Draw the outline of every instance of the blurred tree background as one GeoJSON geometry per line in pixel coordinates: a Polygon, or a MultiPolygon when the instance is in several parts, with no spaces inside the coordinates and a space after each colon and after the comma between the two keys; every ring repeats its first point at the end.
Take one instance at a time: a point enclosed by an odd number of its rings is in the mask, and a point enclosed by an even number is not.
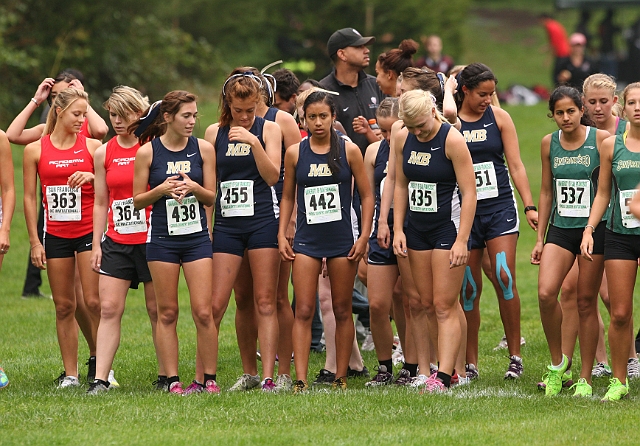
{"type": "Polygon", "coordinates": [[[0,6],[0,128],[5,128],[13,117],[22,109],[44,77],[52,77],[65,68],[78,68],[86,77],[85,86],[97,111],[113,86],[121,84],[133,86],[145,92],[152,100],[175,88],[190,89],[210,97],[230,70],[239,65],[263,66],[280,58],[302,78],[324,76],[332,67],[326,52],[326,41],[333,31],[345,27],[354,27],[364,34],[378,37],[372,49],[372,61],[381,52],[398,45],[401,40],[409,37],[419,41],[421,35],[440,34],[446,43],[446,52],[456,57],[462,54],[462,35],[466,15],[472,0],[397,0],[392,3],[385,0],[327,0],[320,3],[307,0],[241,0],[233,2],[226,0],[93,0],[3,0],[0,6]]]}

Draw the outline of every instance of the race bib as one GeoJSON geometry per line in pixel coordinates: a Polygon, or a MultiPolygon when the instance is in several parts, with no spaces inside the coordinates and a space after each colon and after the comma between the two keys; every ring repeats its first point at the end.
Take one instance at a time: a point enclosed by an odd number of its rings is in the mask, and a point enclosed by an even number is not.
{"type": "Polygon", "coordinates": [[[121,234],[130,234],[143,232],[147,232],[146,215],[146,211],[144,208],[139,210],[135,209],[133,202],[133,197],[121,200],[114,200],[112,204],[112,210],[114,226],[115,231],[121,234]]]}
{"type": "Polygon", "coordinates": [[[408,184],[409,194],[409,206],[411,211],[416,212],[437,212],[437,185],[434,183],[427,183],[412,181],[408,184]]]}
{"type": "Polygon", "coordinates": [[[66,185],[63,186],[46,186],[46,192],[48,212],[48,217],[50,221],[81,221],[81,188],[74,189],[66,185]]]}
{"type": "Polygon", "coordinates": [[[626,228],[632,229],[640,227],[640,221],[633,216],[630,211],[629,206],[634,196],[639,190],[626,190],[624,191],[620,191],[620,205],[622,225],[626,228]]]}
{"type": "Polygon", "coordinates": [[[558,214],[563,217],[589,217],[590,209],[590,180],[556,179],[556,199],[558,214]]]}
{"type": "Polygon", "coordinates": [[[202,231],[200,216],[199,201],[193,196],[183,198],[182,204],[173,199],[168,199],[166,202],[167,224],[169,235],[186,235],[202,231]]]}
{"type": "Polygon", "coordinates": [[[338,221],[342,219],[341,204],[338,184],[327,185],[314,187],[305,187],[304,194],[307,222],[309,224],[314,224],[325,223],[334,221],[338,221]]]}
{"type": "Polygon", "coordinates": [[[497,183],[495,168],[493,162],[484,162],[484,163],[473,164],[476,182],[477,200],[480,200],[497,197],[499,194],[497,183]]]}
{"type": "Polygon", "coordinates": [[[254,207],[253,184],[253,180],[234,180],[220,183],[220,195],[221,215],[225,217],[254,216],[254,207]]]}

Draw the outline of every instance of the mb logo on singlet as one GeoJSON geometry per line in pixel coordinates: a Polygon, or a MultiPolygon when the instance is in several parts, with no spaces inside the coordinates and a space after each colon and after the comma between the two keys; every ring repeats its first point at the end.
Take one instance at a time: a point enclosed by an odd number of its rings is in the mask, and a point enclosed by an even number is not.
{"type": "Polygon", "coordinates": [[[428,166],[430,162],[431,154],[427,153],[411,151],[410,157],[407,164],[411,164],[421,166],[428,166]]]}
{"type": "Polygon", "coordinates": [[[483,142],[487,140],[487,131],[484,129],[477,129],[475,130],[464,130],[463,135],[467,143],[478,142],[483,142]]]}
{"type": "Polygon", "coordinates": [[[167,169],[166,174],[173,175],[180,173],[178,172],[190,173],[190,161],[178,161],[176,162],[167,162],[167,169]]]}
{"type": "Polygon", "coordinates": [[[310,164],[310,168],[309,172],[308,177],[325,177],[330,176],[333,174],[332,173],[328,165],[329,164],[310,164]]]}
{"type": "Polygon", "coordinates": [[[226,156],[246,156],[250,154],[251,149],[251,145],[246,143],[229,143],[227,153],[226,151],[226,156]]]}

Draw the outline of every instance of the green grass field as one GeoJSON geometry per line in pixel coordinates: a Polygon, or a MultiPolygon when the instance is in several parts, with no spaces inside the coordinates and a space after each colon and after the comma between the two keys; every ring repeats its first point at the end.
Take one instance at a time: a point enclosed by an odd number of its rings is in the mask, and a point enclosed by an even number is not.
{"type": "MultiPolygon", "coordinates": [[[[495,295],[486,282],[481,306],[483,318],[480,340],[480,378],[471,385],[444,395],[421,395],[395,388],[365,390],[364,379],[350,381],[347,393],[314,391],[307,395],[267,395],[257,391],[241,394],[225,392],[242,372],[235,339],[233,303],[229,308],[221,329],[218,380],[224,392],[219,396],[200,395],[184,398],[154,392],[151,385],[157,371],[142,291],[130,291],[123,320],[122,343],[113,366],[121,388],[97,397],[86,397],[84,389],[57,390],[52,380],[63,370],[55,333],[54,304],[48,300],[21,300],[20,296],[29,249],[20,194],[12,228],[12,246],[0,274],[0,362],[12,383],[0,392],[0,444],[256,444],[361,444],[392,443],[423,444],[430,440],[443,444],[636,444],[634,427],[640,414],[640,386],[632,381],[630,400],[605,406],[597,400],[573,400],[568,393],[546,400],[535,387],[548,361],[548,352],[539,319],[537,300],[537,269],[529,264],[529,256],[536,234],[523,223],[518,252],[518,286],[522,303],[522,333],[527,342],[522,351],[525,363],[525,376],[517,382],[505,382],[502,378],[508,362],[506,351],[492,351],[503,334],[495,295]]],[[[504,35],[492,20],[471,17],[476,32],[487,32],[484,41],[468,36],[467,62],[484,59],[496,72],[502,86],[517,80],[525,85],[547,82],[548,70],[543,63],[544,55],[534,50],[544,43],[542,30],[519,29],[515,35],[523,46],[503,41],[504,35]]],[[[539,190],[539,141],[556,126],[547,118],[544,103],[533,107],[508,107],[518,130],[523,160],[527,168],[535,201],[539,190]]],[[[180,288],[181,316],[179,324],[181,377],[185,383],[193,377],[195,366],[195,329],[190,317],[187,290],[183,283],[180,288]]],[[[201,104],[200,135],[215,118],[216,104],[201,104]]],[[[13,149],[17,188],[21,192],[21,147],[13,149]]],[[[310,374],[315,374],[324,364],[324,354],[311,354],[310,374]]],[[[80,374],[86,374],[87,349],[80,340],[80,374]]],[[[595,380],[594,394],[600,398],[606,390],[607,380],[595,380]]],[[[372,372],[376,362],[374,352],[364,353],[365,363],[372,372]]],[[[573,370],[579,370],[578,355],[573,370]]]]}

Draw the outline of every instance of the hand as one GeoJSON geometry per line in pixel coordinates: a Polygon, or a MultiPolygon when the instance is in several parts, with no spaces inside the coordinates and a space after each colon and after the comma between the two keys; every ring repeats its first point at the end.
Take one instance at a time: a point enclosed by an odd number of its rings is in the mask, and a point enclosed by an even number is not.
{"type": "Polygon", "coordinates": [[[84,91],[84,87],[81,81],[77,79],[73,79],[69,84],[69,88],[73,88],[78,90],[80,91],[84,91]]]}
{"type": "Polygon", "coordinates": [[[583,257],[591,262],[593,260],[592,256],[593,252],[593,238],[592,233],[589,228],[585,228],[583,235],[582,241],[580,245],[580,250],[583,257]]]}
{"type": "Polygon", "coordinates": [[[38,87],[36,92],[34,95],[34,99],[40,104],[45,101],[48,97],[55,82],[55,80],[51,78],[45,78],[38,87]]]}
{"type": "Polygon", "coordinates": [[[177,200],[179,198],[179,194],[176,193],[175,190],[179,183],[180,182],[176,180],[180,177],[177,175],[172,175],[174,176],[167,177],[164,182],[159,185],[155,188],[162,196],[170,197],[177,200]]]}
{"type": "Polygon", "coordinates": [[[362,116],[359,116],[353,119],[352,125],[354,132],[361,134],[366,134],[370,128],[368,122],[366,118],[362,116]]]}
{"type": "Polygon", "coordinates": [[[540,263],[542,253],[544,245],[542,241],[537,241],[532,251],[530,261],[532,265],[539,265],[540,263]]]}
{"type": "Polygon", "coordinates": [[[78,171],[71,175],[68,179],[68,186],[75,189],[80,187],[85,184],[93,182],[94,178],[94,174],[90,172],[84,172],[78,171]]]}
{"type": "Polygon", "coordinates": [[[456,79],[454,75],[450,75],[452,76],[449,76],[445,83],[444,90],[451,93],[452,95],[456,93],[457,91],[458,84],[456,79]]]}
{"type": "Polygon", "coordinates": [[[278,233],[278,244],[279,252],[283,261],[293,261],[295,258],[295,254],[293,250],[291,245],[284,234],[278,233]]]}
{"type": "Polygon", "coordinates": [[[395,255],[404,258],[408,257],[407,252],[406,237],[404,232],[394,232],[393,249],[395,255]]]}
{"type": "Polygon", "coordinates": [[[322,259],[321,269],[321,273],[323,278],[326,278],[328,275],[327,259],[325,258],[322,259]]]}
{"type": "Polygon", "coordinates": [[[102,253],[102,251],[100,245],[96,246],[94,242],[93,246],[90,261],[90,263],[92,270],[98,273],[100,272],[102,253]]]}
{"type": "Polygon", "coordinates": [[[531,210],[527,212],[526,211],[525,216],[530,227],[535,231],[537,231],[538,227],[538,212],[533,210],[531,210]]]}
{"type": "Polygon", "coordinates": [[[285,236],[291,246],[293,246],[295,234],[296,232],[296,223],[295,219],[291,219],[293,220],[290,220],[286,230],[285,236]]]}
{"type": "Polygon", "coordinates": [[[10,247],[9,231],[4,231],[0,229],[0,255],[3,255],[7,253],[10,247]]]}
{"type": "Polygon", "coordinates": [[[366,252],[367,244],[367,237],[359,237],[354,244],[351,249],[347,257],[347,259],[352,261],[359,262],[364,256],[366,252]]]}
{"type": "Polygon", "coordinates": [[[572,75],[570,71],[566,70],[562,70],[558,75],[558,79],[559,83],[563,83],[567,82],[571,79],[572,75]]]}
{"type": "Polygon", "coordinates": [[[379,221],[378,222],[377,241],[379,246],[384,249],[388,249],[390,241],[390,230],[387,222],[379,221]]]}
{"type": "Polygon", "coordinates": [[[229,141],[238,142],[244,143],[252,145],[252,144],[256,144],[257,137],[251,133],[245,128],[240,126],[235,126],[230,128],[228,135],[229,141]]]}
{"type": "Polygon", "coordinates": [[[469,251],[467,247],[467,243],[459,241],[455,241],[450,251],[450,269],[457,267],[466,265],[469,257],[469,251]]]}
{"type": "Polygon", "coordinates": [[[175,200],[181,203],[183,198],[190,193],[192,193],[199,188],[199,184],[192,180],[190,178],[186,173],[182,172],[178,172],[179,175],[182,176],[182,180],[175,181],[176,185],[174,192],[179,198],[175,200]]]}
{"type": "Polygon", "coordinates": [[[42,270],[46,270],[46,258],[45,251],[43,245],[39,243],[31,248],[30,255],[31,261],[33,265],[42,270]]]}

